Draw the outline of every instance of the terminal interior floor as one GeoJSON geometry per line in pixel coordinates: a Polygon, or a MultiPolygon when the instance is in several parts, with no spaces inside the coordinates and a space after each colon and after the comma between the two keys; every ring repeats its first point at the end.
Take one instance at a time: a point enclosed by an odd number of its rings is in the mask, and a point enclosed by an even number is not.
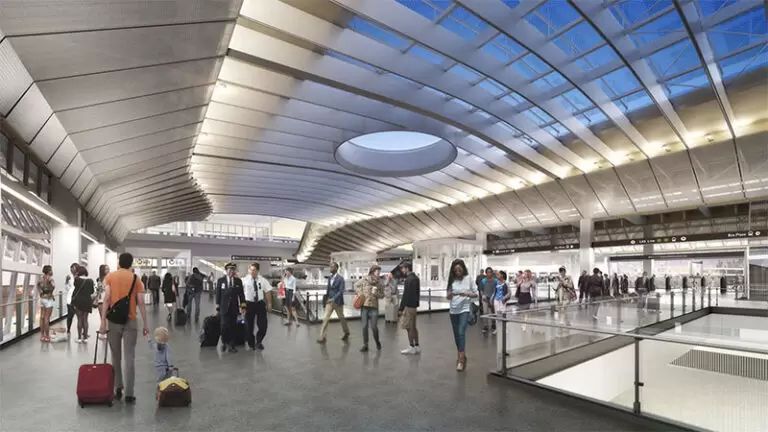
{"type": "MultiPolygon", "coordinates": [[[[157,409],[153,394],[155,386],[151,352],[141,340],[137,348],[136,406],[119,403],[113,407],[92,406],[81,409],[75,399],[75,384],[78,365],[92,361],[94,338],[85,346],[72,341],[41,346],[34,335],[0,352],[0,431],[78,430],[99,431],[326,430],[563,430],[574,431],[673,430],[666,426],[547,391],[488,378],[488,373],[495,365],[495,338],[483,337],[476,326],[468,331],[468,371],[455,373],[455,350],[447,313],[419,315],[423,354],[409,357],[398,354],[407,342],[403,331],[379,322],[384,350],[362,354],[357,351],[361,344],[360,321],[352,322],[350,344],[341,343],[339,324],[331,324],[327,346],[314,343],[321,326],[284,327],[276,315],[271,315],[265,351],[222,354],[210,348],[200,350],[195,325],[172,329],[172,353],[181,374],[191,380],[194,401],[190,408],[157,409]]],[[[165,309],[150,310],[150,326],[165,325],[165,309]]]]}

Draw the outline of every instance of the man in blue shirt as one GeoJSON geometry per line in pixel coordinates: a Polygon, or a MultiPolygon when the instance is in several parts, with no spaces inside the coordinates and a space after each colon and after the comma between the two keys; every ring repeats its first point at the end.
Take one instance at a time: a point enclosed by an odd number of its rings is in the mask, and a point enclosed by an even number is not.
{"type": "Polygon", "coordinates": [[[322,344],[326,342],[327,329],[332,313],[335,311],[341,323],[343,331],[342,341],[347,341],[349,337],[349,329],[344,314],[344,300],[343,296],[345,288],[345,283],[343,278],[338,273],[338,264],[332,262],[329,269],[331,273],[328,280],[326,300],[325,313],[321,330],[321,334],[317,342],[322,344]]]}

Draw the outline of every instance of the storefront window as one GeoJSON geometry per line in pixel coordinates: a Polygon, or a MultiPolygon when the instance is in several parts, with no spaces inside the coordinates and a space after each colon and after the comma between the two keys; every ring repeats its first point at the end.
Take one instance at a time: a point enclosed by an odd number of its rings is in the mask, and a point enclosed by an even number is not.
{"type": "Polygon", "coordinates": [[[39,190],[38,190],[40,170],[36,163],[34,161],[30,160],[28,165],[29,171],[27,182],[29,188],[34,194],[39,194],[39,190]]]}
{"type": "Polygon", "coordinates": [[[13,150],[13,156],[12,175],[17,179],[23,183],[24,177],[26,159],[26,156],[17,145],[13,150]]]}
{"type": "Polygon", "coordinates": [[[4,135],[0,134],[0,171],[7,173],[8,164],[9,144],[8,140],[4,135]]]}

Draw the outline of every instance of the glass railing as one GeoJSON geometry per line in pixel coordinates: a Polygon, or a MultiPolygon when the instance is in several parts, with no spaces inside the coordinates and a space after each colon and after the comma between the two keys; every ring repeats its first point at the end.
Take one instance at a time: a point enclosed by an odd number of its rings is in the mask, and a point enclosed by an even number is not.
{"type": "Polygon", "coordinates": [[[709,430],[738,431],[768,430],[766,402],[768,395],[768,302],[735,301],[732,295],[720,294],[719,288],[683,292],[663,292],[604,299],[593,299],[583,304],[564,304],[528,309],[509,306],[504,314],[486,315],[480,319],[495,321],[500,330],[497,337],[497,374],[518,381],[555,390],[594,402],[671,423],[689,425],[709,430]]]}
{"type": "MultiPolygon", "coordinates": [[[[39,298],[36,297],[3,304],[0,304],[0,331],[0,345],[10,342],[17,338],[39,329],[41,312],[39,298]]],[[[66,317],[67,311],[62,291],[55,294],[56,303],[53,309],[50,320],[52,323],[61,318],[66,317]]]]}

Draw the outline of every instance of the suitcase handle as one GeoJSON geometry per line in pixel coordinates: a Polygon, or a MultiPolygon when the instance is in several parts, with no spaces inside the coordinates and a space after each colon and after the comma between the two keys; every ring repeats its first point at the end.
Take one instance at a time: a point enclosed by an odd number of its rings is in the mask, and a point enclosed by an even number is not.
{"type": "MultiPolygon", "coordinates": [[[[106,337],[109,331],[108,330],[104,332],[103,333],[97,331],[96,333],[97,335],[96,339],[93,364],[95,365],[97,360],[98,344],[99,339],[98,334],[102,334],[106,337]]],[[[107,362],[107,358],[108,344],[105,340],[104,359],[104,363],[106,364],[107,362]]]]}

